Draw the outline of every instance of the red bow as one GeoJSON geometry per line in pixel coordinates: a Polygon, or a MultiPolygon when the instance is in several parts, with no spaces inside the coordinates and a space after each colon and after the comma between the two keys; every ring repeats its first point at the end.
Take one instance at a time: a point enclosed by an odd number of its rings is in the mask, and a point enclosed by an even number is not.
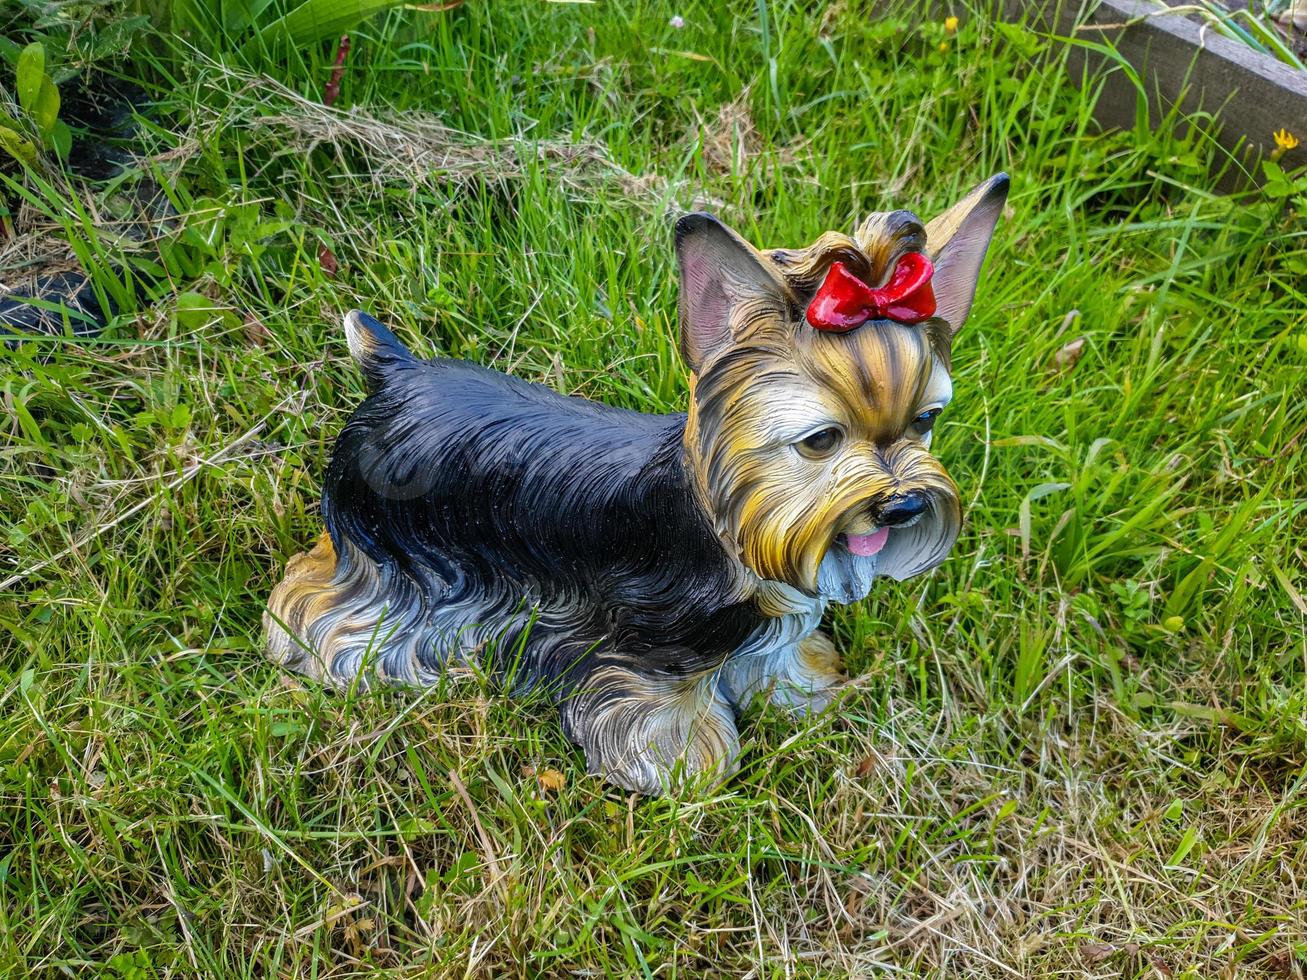
{"type": "Polygon", "coordinates": [[[887,319],[906,324],[916,324],[933,316],[936,310],[936,302],[931,284],[934,268],[930,260],[921,252],[907,252],[900,257],[887,285],[873,289],[850,272],[844,263],[837,261],[832,264],[823,283],[814,296],[807,310],[807,320],[816,330],[839,333],[847,332],[872,319],[887,319]]]}

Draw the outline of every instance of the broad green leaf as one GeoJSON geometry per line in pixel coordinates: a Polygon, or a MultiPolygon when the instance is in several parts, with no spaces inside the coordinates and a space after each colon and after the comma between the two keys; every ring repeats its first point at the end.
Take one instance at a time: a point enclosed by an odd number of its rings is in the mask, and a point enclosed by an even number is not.
{"type": "Polygon", "coordinates": [[[43,76],[38,97],[35,106],[31,111],[39,133],[45,143],[50,143],[53,138],[55,123],[57,119],[60,106],[60,96],[57,88],[49,76],[43,76]]]}
{"type": "Polygon", "coordinates": [[[297,46],[307,45],[342,34],[373,15],[404,5],[402,0],[311,0],[306,1],[260,30],[260,36],[268,40],[284,39],[297,46]]]}
{"type": "Polygon", "coordinates": [[[60,160],[66,160],[71,149],[72,135],[70,127],[60,119],[56,121],[52,134],[52,144],[60,160]]]}
{"type": "Polygon", "coordinates": [[[1267,196],[1273,199],[1280,199],[1290,196],[1294,191],[1293,184],[1280,166],[1272,160],[1262,160],[1262,167],[1265,179],[1263,191],[1267,196]]]}
{"type": "Polygon", "coordinates": [[[196,329],[205,325],[212,319],[215,309],[214,301],[197,292],[188,291],[179,294],[176,301],[177,307],[177,319],[180,326],[184,329],[196,329]]]}
{"type": "Polygon", "coordinates": [[[237,33],[256,21],[260,15],[270,6],[272,0],[227,0],[222,4],[221,13],[222,25],[225,30],[233,35],[237,33]]]}
{"type": "Polygon", "coordinates": [[[25,47],[19,57],[16,72],[16,80],[19,103],[26,112],[32,112],[41,93],[42,82],[45,77],[45,55],[44,46],[39,42],[33,42],[25,47]]]}
{"type": "Polygon", "coordinates": [[[200,293],[189,291],[177,295],[177,323],[183,330],[198,330],[206,328],[217,322],[223,330],[236,329],[241,325],[240,321],[232,311],[200,293]]]}

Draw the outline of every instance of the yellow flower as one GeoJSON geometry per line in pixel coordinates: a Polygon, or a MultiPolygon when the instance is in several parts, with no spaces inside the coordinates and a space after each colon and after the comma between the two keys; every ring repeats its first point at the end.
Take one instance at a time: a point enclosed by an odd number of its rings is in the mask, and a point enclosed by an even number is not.
{"type": "Polygon", "coordinates": [[[1269,155],[1271,161],[1278,161],[1286,152],[1299,146],[1300,140],[1285,128],[1280,129],[1272,134],[1276,145],[1269,155]]]}
{"type": "Polygon", "coordinates": [[[938,50],[942,53],[946,53],[949,49],[949,45],[947,41],[941,41],[938,46],[938,50]]]}
{"type": "Polygon", "coordinates": [[[944,26],[946,33],[951,34],[956,33],[959,25],[959,18],[956,16],[948,16],[944,22],[944,26]]]}

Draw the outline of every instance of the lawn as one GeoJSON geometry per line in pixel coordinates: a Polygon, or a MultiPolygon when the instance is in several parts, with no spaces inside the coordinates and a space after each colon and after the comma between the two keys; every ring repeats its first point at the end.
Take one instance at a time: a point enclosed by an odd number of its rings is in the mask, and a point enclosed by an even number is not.
{"type": "Polygon", "coordinates": [[[322,106],[336,42],[293,47],[265,34],[195,25],[177,38],[142,27],[100,61],[149,93],[137,164],[108,184],[66,179],[55,164],[3,168],[0,282],[36,256],[75,257],[118,311],[98,338],[47,337],[0,349],[0,970],[6,975],[285,977],[571,975],[1293,977],[1307,969],[1307,494],[1301,462],[1307,424],[1307,181],[1221,196],[1211,171],[1238,171],[1198,126],[1102,134],[1091,117],[1099,80],[1066,70],[1073,45],[963,8],[957,32],[904,6],[872,15],[862,4],[469,1],[453,9],[397,10],[355,27],[337,102],[322,106]],[[334,437],[364,392],[339,326],[355,305],[382,317],[415,351],[470,359],[568,392],[654,412],[685,407],[670,225],[682,210],[708,207],[760,245],[802,245],[873,210],[907,206],[928,218],[999,169],[1014,181],[969,323],[954,345],[954,401],[936,427],[935,448],[964,492],[966,527],[944,566],[828,617],[854,680],[829,712],[801,722],[758,704],[741,719],[742,771],[715,790],[655,801],[625,796],[590,776],[544,701],[510,702],[467,671],[434,690],[336,694],[284,675],[261,657],[260,614],[286,560],[317,537],[320,481],[334,437]]]}

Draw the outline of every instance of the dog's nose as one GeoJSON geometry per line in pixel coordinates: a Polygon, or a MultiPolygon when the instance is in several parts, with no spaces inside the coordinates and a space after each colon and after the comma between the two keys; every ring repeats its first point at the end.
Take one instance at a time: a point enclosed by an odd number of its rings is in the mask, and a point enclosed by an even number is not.
{"type": "Polygon", "coordinates": [[[901,525],[919,516],[927,510],[929,504],[925,494],[918,491],[911,491],[905,494],[894,495],[874,510],[874,520],[880,526],[896,526],[901,525]]]}

